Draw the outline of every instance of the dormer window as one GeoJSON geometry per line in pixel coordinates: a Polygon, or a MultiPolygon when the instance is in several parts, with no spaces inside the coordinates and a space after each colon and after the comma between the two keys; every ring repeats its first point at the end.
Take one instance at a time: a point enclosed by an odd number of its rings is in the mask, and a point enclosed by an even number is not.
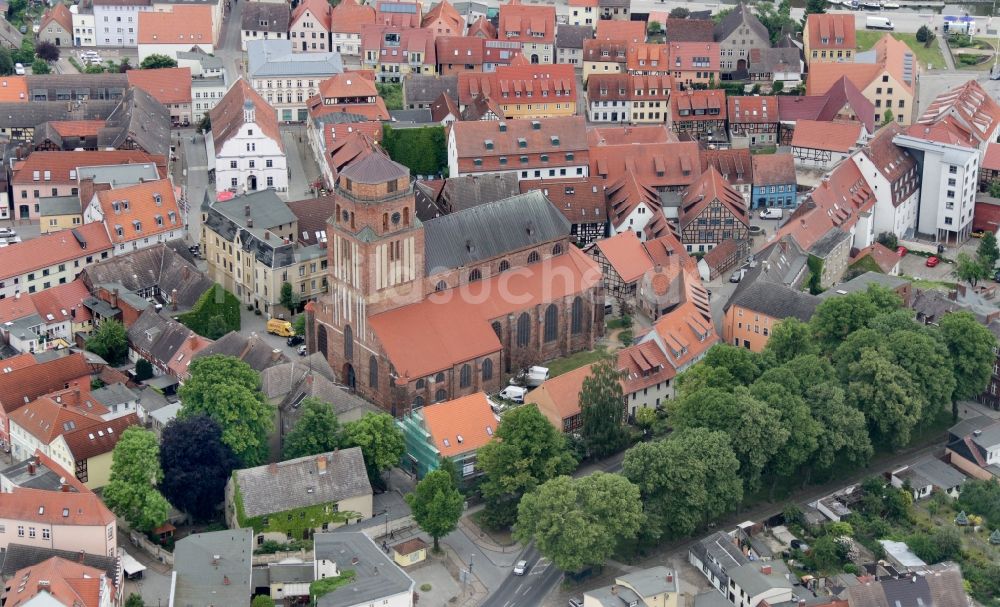
{"type": "Polygon", "coordinates": [[[527,146],[527,142],[525,138],[518,138],[518,147],[521,148],[526,148],[527,146]]]}
{"type": "Polygon", "coordinates": [[[494,148],[494,142],[491,140],[485,140],[484,145],[485,143],[485,148],[488,150],[493,150],[494,148]]]}
{"type": "Polygon", "coordinates": [[[153,199],[154,203],[158,206],[161,206],[162,202],[162,199],[160,194],[158,193],[154,193],[153,195],[153,199]]]}
{"type": "Polygon", "coordinates": [[[550,137],[550,139],[553,146],[557,146],[560,144],[560,140],[558,136],[554,135],[550,137]]]}
{"type": "Polygon", "coordinates": [[[118,237],[123,237],[124,235],[123,231],[123,227],[120,225],[116,225],[115,227],[116,233],[118,237]]]}
{"type": "Polygon", "coordinates": [[[135,232],[141,232],[141,222],[137,220],[133,220],[133,224],[135,232]]]}
{"type": "Polygon", "coordinates": [[[163,225],[163,218],[161,215],[157,215],[156,214],[155,219],[157,226],[162,227],[163,225]]]}

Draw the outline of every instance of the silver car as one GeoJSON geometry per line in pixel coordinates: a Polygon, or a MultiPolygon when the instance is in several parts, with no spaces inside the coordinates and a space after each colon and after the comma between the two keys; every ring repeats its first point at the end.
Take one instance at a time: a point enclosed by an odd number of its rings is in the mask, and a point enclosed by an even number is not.
{"type": "Polygon", "coordinates": [[[525,575],[527,571],[527,560],[519,560],[515,565],[513,571],[514,575],[521,576],[525,575]]]}

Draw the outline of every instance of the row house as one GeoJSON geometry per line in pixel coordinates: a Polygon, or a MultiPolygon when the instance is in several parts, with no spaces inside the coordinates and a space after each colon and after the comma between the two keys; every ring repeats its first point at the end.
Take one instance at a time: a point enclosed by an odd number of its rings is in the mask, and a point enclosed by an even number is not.
{"type": "Polygon", "coordinates": [[[488,72],[495,72],[499,67],[514,65],[521,60],[521,48],[520,44],[514,41],[501,40],[484,38],[484,56],[483,71],[488,72]]]}
{"type": "Polygon", "coordinates": [[[722,73],[731,74],[733,79],[739,80],[748,78],[752,54],[756,52],[761,52],[771,48],[771,41],[769,32],[750,8],[741,2],[715,26],[714,39],[719,45],[721,66],[722,73]]]}
{"type": "Polygon", "coordinates": [[[829,170],[850,156],[856,148],[864,142],[862,126],[859,122],[824,122],[809,120],[798,120],[790,145],[797,166],[829,170]]]}
{"type": "Polygon", "coordinates": [[[763,207],[786,208],[794,208],[797,204],[797,183],[793,155],[786,153],[756,155],[753,159],[752,210],[763,207]]]}
{"type": "Polygon", "coordinates": [[[374,71],[379,82],[399,82],[410,74],[435,74],[437,65],[435,44],[433,33],[427,30],[402,28],[395,26],[374,25],[364,27],[362,34],[362,65],[366,68],[374,71]]]}
{"type": "Polygon", "coordinates": [[[671,115],[670,124],[671,130],[679,135],[684,134],[695,139],[706,141],[728,140],[726,133],[727,113],[728,109],[725,91],[720,89],[697,90],[689,89],[682,91],[676,91],[670,98],[671,115]]]}
{"type": "Polygon", "coordinates": [[[615,41],[623,41],[630,44],[641,43],[645,42],[646,36],[646,27],[645,23],[641,21],[615,20],[605,20],[601,19],[597,24],[595,28],[595,37],[600,40],[615,41]]]}
{"type": "Polygon", "coordinates": [[[0,376],[0,442],[7,448],[10,444],[9,417],[27,403],[44,395],[67,388],[70,384],[78,382],[82,385],[89,385],[91,375],[96,369],[88,363],[83,353],[72,353],[66,356],[40,360],[36,359],[34,355],[26,354],[5,359],[4,371],[0,376]]]}
{"type": "Polygon", "coordinates": [[[168,12],[155,11],[139,13],[137,38],[138,58],[140,62],[151,55],[160,54],[175,59],[178,52],[187,52],[198,49],[207,54],[214,54],[218,31],[213,29],[213,8],[206,5],[176,5],[168,12]]]}
{"type": "Polygon", "coordinates": [[[750,207],[753,184],[753,155],[749,149],[701,149],[702,170],[708,170],[709,166],[714,167],[732,187],[742,195],[748,208],[750,207]]]}
{"type": "Polygon", "coordinates": [[[7,549],[10,544],[24,544],[32,547],[53,549],[75,553],[86,553],[115,557],[118,553],[116,518],[98,496],[88,490],[80,491],[52,491],[18,486],[10,493],[0,493],[0,526],[9,531],[0,536],[0,548],[7,549]]]}
{"type": "Polygon", "coordinates": [[[58,47],[73,45],[73,30],[72,15],[66,4],[58,3],[43,14],[37,35],[39,42],[48,42],[58,47]]]}
{"type": "Polygon", "coordinates": [[[730,138],[734,143],[738,141],[751,148],[774,146],[778,144],[778,127],[779,119],[777,98],[773,96],[741,96],[743,97],[728,97],[728,114],[730,138]]]}
{"type": "Polygon", "coordinates": [[[365,26],[375,25],[375,12],[373,8],[355,0],[343,0],[332,8],[330,32],[331,40],[330,49],[338,53],[354,57],[361,55],[361,34],[365,26]]]}
{"type": "Polygon", "coordinates": [[[489,99],[501,109],[504,118],[515,119],[546,118],[572,116],[576,114],[577,94],[575,74],[571,65],[520,65],[499,68],[491,74],[464,73],[459,76],[459,105],[462,110],[481,98],[489,99]]]}
{"type": "Polygon", "coordinates": [[[556,33],[555,46],[556,44],[557,59],[556,64],[567,64],[582,68],[583,62],[583,47],[585,42],[593,38],[593,27],[589,25],[560,25],[556,33]]]}
{"type": "Polygon", "coordinates": [[[870,51],[858,54],[853,63],[823,63],[810,68],[806,84],[806,95],[822,95],[841,78],[846,77],[874,104],[876,119],[880,122],[890,120],[903,125],[910,125],[917,118],[916,91],[920,76],[920,66],[912,50],[904,43],[886,33],[882,38],[878,40],[870,51]]]}
{"type": "Polygon", "coordinates": [[[290,35],[291,14],[289,5],[282,3],[253,2],[244,5],[241,18],[241,49],[245,52],[247,48],[247,42],[252,40],[285,39],[290,35]]]}
{"type": "Polygon", "coordinates": [[[587,84],[590,74],[616,74],[626,71],[628,45],[621,41],[593,40],[583,40],[582,58],[583,62],[583,82],[587,84]]]}
{"type": "Polygon", "coordinates": [[[526,193],[532,190],[540,190],[560,212],[564,215],[571,225],[571,235],[578,246],[585,246],[602,238],[607,234],[607,205],[603,184],[596,176],[561,179],[539,180],[526,180],[519,183],[521,193],[526,193]]]}
{"type": "Polygon", "coordinates": [[[248,78],[255,91],[265,98],[271,110],[279,120],[287,122],[291,121],[304,122],[307,117],[308,100],[318,93],[318,83],[344,71],[339,54],[333,52],[295,53],[292,47],[292,40],[259,40],[248,43],[248,78]]]}
{"type": "Polygon", "coordinates": [[[843,77],[838,80],[822,95],[810,95],[796,96],[784,95],[778,96],[779,132],[779,144],[789,146],[797,123],[804,120],[827,122],[835,121],[844,122],[859,122],[862,126],[865,141],[874,134],[876,127],[876,118],[874,106],[854,84],[849,78],[843,77]]]}
{"type": "Polygon", "coordinates": [[[419,27],[433,32],[435,36],[465,36],[466,22],[462,16],[448,0],[440,0],[422,18],[419,27]]]}
{"type": "Polygon", "coordinates": [[[74,46],[90,48],[97,46],[96,25],[94,11],[94,5],[92,0],[81,0],[76,6],[77,10],[71,12],[73,40],[74,46]]]}
{"type": "Polygon", "coordinates": [[[477,467],[477,450],[491,441],[498,424],[498,418],[491,408],[489,399],[485,393],[479,392],[474,394],[412,410],[397,423],[404,436],[405,449],[404,464],[417,478],[423,478],[426,474],[439,468],[444,458],[449,458],[461,472],[460,481],[466,486],[483,474],[477,467]]]}
{"type": "Polygon", "coordinates": [[[714,167],[710,166],[684,194],[679,205],[678,230],[681,240],[688,252],[707,252],[725,241],[731,240],[743,243],[742,249],[749,253],[749,214],[742,195],[731,187],[714,167]]]}
{"type": "Polygon", "coordinates": [[[673,74],[669,60],[669,45],[663,44],[641,43],[627,44],[626,53],[626,62],[625,69],[630,75],[669,76],[673,74]]]}
{"type": "Polygon", "coordinates": [[[383,99],[379,96],[372,72],[363,70],[336,75],[319,83],[319,93],[309,100],[309,116],[312,122],[322,116],[326,116],[332,113],[348,113],[362,116],[371,121],[389,121],[390,116],[383,99]]]}
{"type": "Polygon", "coordinates": [[[627,21],[631,20],[630,11],[631,0],[598,0],[599,16],[601,20],[612,20],[627,21]]]}
{"type": "Polygon", "coordinates": [[[291,14],[288,37],[291,42],[292,51],[304,53],[311,52],[326,53],[331,51],[330,40],[330,33],[332,21],[332,6],[323,0],[302,0],[291,14]]]}
{"type": "Polygon", "coordinates": [[[751,50],[750,59],[749,78],[751,82],[761,82],[771,84],[781,83],[786,90],[801,85],[804,67],[799,48],[793,44],[792,46],[751,50]]]}
{"type": "Polygon", "coordinates": [[[193,58],[189,61],[189,65],[199,66],[191,71],[193,76],[191,83],[192,97],[192,123],[197,124],[202,122],[225,95],[229,88],[225,72],[222,66],[222,60],[213,56],[202,55],[197,53],[178,53],[178,63],[182,64],[184,55],[200,55],[196,64],[193,58]]]}
{"type": "Polygon", "coordinates": [[[3,248],[0,257],[3,269],[0,273],[0,298],[16,297],[22,294],[29,294],[73,281],[83,267],[112,256],[112,243],[104,225],[96,223],[42,236],[3,248]]]}
{"type": "Polygon", "coordinates": [[[651,123],[664,123],[669,121],[670,116],[669,107],[671,81],[669,76],[644,76],[628,74],[615,74],[613,75],[596,75],[589,81],[588,98],[588,117],[591,122],[651,123]]]}
{"type": "Polygon", "coordinates": [[[570,177],[584,177],[589,175],[589,148],[585,123],[582,117],[571,116],[534,120],[471,121],[454,122],[449,128],[447,144],[450,176],[457,176],[486,173],[515,172],[520,180],[535,179],[552,179],[570,177]]]}
{"type": "Polygon", "coordinates": [[[141,359],[147,360],[151,365],[155,376],[171,375],[183,381],[187,376],[187,368],[195,354],[209,346],[212,341],[197,335],[183,324],[161,314],[151,306],[144,310],[127,330],[129,349],[129,360],[134,363],[141,359]]]}
{"type": "Polygon", "coordinates": [[[441,75],[456,75],[466,72],[483,72],[485,40],[477,37],[447,36],[440,36],[435,39],[435,45],[437,61],[437,73],[441,75]]]}
{"type": "Polygon", "coordinates": [[[145,91],[154,99],[163,105],[169,112],[171,123],[174,127],[182,126],[187,127],[193,122],[192,103],[192,76],[190,68],[182,67],[157,69],[134,69],[126,72],[130,86],[139,88],[145,91]]]}
{"type": "Polygon", "coordinates": [[[383,135],[382,123],[363,120],[362,116],[354,115],[356,121],[338,122],[345,114],[332,113],[319,116],[310,120],[307,135],[310,146],[322,172],[323,182],[329,190],[336,181],[341,169],[359,156],[372,152],[383,135]]]}
{"type": "Polygon", "coordinates": [[[556,11],[554,6],[531,6],[518,3],[510,3],[499,6],[498,39],[520,44],[522,56],[533,64],[552,64],[555,60],[556,11]]]}
{"type": "MultiPolygon", "coordinates": [[[[88,0],[93,26],[95,30],[95,43],[91,46],[108,47],[136,47],[138,43],[139,19],[139,13],[153,11],[152,0],[88,0]]],[[[81,29],[87,29],[86,25],[80,25],[81,29]]],[[[78,27],[74,21],[74,30],[78,27]]]]}
{"type": "Polygon", "coordinates": [[[115,256],[185,237],[186,229],[175,195],[174,187],[168,178],[109,190],[97,191],[83,212],[84,224],[99,222],[105,224],[115,249],[115,256]]]}
{"type": "Polygon", "coordinates": [[[407,29],[421,28],[421,16],[423,12],[422,3],[413,1],[379,0],[375,3],[376,13],[376,24],[407,29]]]}
{"type": "Polygon", "coordinates": [[[815,63],[854,62],[857,47],[855,18],[853,14],[847,13],[829,14],[811,14],[806,16],[806,21],[803,33],[803,43],[806,62],[810,67],[815,63]]]}
{"type": "Polygon", "coordinates": [[[671,42],[670,47],[670,57],[673,77],[677,88],[684,89],[699,85],[709,86],[720,81],[720,69],[719,44],[714,42],[703,43],[699,42],[671,42]]]}
{"type": "Polygon", "coordinates": [[[50,288],[8,299],[0,307],[0,333],[9,346],[20,352],[33,352],[47,349],[69,347],[77,334],[89,334],[92,327],[92,317],[88,309],[80,303],[89,296],[89,292],[81,280],[77,279],[50,288]]]}
{"type": "Polygon", "coordinates": [[[595,26],[599,18],[598,0],[568,0],[569,11],[568,18],[568,24],[572,26],[587,26],[591,27],[595,26]]]}

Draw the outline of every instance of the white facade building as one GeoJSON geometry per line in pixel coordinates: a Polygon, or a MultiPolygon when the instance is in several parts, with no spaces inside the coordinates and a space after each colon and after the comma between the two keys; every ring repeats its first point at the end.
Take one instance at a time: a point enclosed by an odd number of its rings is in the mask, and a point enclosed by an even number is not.
{"type": "Polygon", "coordinates": [[[71,6],[70,11],[72,16],[73,34],[73,45],[79,47],[96,47],[95,19],[92,6],[88,3],[85,7],[83,2],[80,4],[71,6]]]}
{"type": "MultiPolygon", "coordinates": [[[[96,40],[96,46],[107,47],[137,47],[138,13],[153,10],[150,0],[93,0],[93,18],[96,40]]],[[[74,30],[76,25],[74,20],[74,30]]]]}
{"type": "Polygon", "coordinates": [[[893,140],[896,144],[909,150],[917,159],[920,172],[921,185],[917,206],[916,229],[917,233],[933,237],[935,241],[962,242],[971,235],[980,157],[979,149],[918,138],[910,135],[899,135],[893,140]]]}
{"type": "Polygon", "coordinates": [[[307,106],[308,99],[319,92],[320,81],[344,72],[340,55],[334,52],[321,53],[317,52],[303,53],[293,52],[291,40],[259,40],[248,42],[248,76],[254,89],[265,98],[278,120],[304,122],[308,119],[307,106]]]}

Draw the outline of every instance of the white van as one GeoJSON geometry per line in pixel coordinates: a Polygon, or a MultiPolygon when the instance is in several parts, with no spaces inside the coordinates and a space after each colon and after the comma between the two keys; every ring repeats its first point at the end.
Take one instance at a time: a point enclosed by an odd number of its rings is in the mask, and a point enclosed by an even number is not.
{"type": "Polygon", "coordinates": [[[866,29],[894,30],[894,25],[889,18],[878,16],[867,16],[866,21],[866,29]]]}
{"type": "Polygon", "coordinates": [[[526,388],[511,385],[506,387],[498,393],[498,397],[517,403],[523,403],[527,390],[526,388]]]}
{"type": "Polygon", "coordinates": [[[765,208],[761,210],[759,215],[761,219],[770,219],[779,220],[783,218],[783,209],[779,208],[765,208]]]}

